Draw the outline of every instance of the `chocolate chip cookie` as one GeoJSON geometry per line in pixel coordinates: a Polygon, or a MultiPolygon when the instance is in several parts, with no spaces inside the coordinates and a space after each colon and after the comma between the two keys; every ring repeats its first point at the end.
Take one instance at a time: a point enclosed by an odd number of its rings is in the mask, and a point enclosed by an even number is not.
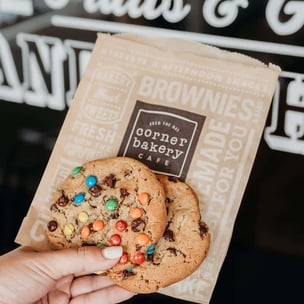
{"type": "Polygon", "coordinates": [[[133,266],[138,264],[150,246],[156,243],[162,236],[166,227],[167,217],[164,188],[155,174],[145,165],[134,159],[126,157],[115,157],[91,161],[73,169],[71,173],[55,191],[51,205],[52,218],[47,224],[47,234],[51,244],[58,249],[88,245],[107,246],[122,245],[124,252],[119,263],[124,264],[129,263],[133,266]]]}
{"type": "Polygon", "coordinates": [[[208,227],[201,219],[198,200],[197,196],[189,185],[174,178],[162,175],[158,175],[159,179],[164,187],[166,195],[166,203],[168,214],[168,222],[164,233],[162,237],[158,242],[147,247],[144,257],[141,262],[135,265],[128,262],[124,265],[119,265],[119,269],[111,269],[108,276],[119,285],[127,289],[136,293],[149,293],[156,292],[159,288],[164,287],[181,280],[189,275],[197,269],[205,258],[209,249],[210,241],[210,235],[208,227]]]}

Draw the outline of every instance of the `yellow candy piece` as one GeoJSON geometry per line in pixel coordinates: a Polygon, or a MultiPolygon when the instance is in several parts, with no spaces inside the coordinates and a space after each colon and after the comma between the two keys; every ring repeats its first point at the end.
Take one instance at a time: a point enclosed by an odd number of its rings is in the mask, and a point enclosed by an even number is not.
{"type": "Polygon", "coordinates": [[[106,275],[107,273],[107,271],[103,270],[95,272],[94,273],[94,274],[99,275],[106,275]]]}
{"type": "Polygon", "coordinates": [[[81,223],[86,223],[88,221],[89,217],[89,215],[85,212],[83,211],[78,214],[78,218],[81,223]]]}
{"type": "Polygon", "coordinates": [[[75,229],[73,224],[70,223],[64,226],[64,235],[69,236],[70,236],[74,233],[75,229]]]}

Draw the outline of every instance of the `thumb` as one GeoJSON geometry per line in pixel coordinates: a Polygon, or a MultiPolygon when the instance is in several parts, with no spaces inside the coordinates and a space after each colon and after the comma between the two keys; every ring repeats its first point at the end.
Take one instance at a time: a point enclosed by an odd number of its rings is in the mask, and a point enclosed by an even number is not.
{"type": "Polygon", "coordinates": [[[85,247],[81,247],[76,249],[66,249],[47,252],[40,256],[40,260],[41,266],[46,266],[45,271],[47,271],[48,275],[54,279],[58,279],[64,276],[71,274],[78,276],[96,272],[99,271],[104,271],[114,266],[119,260],[123,252],[122,248],[121,246],[117,246],[101,248],[93,246],[89,246],[85,247]]]}

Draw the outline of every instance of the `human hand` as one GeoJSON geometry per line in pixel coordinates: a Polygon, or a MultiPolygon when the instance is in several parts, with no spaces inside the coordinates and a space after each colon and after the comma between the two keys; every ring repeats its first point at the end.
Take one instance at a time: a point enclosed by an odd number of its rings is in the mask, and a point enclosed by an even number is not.
{"type": "Polygon", "coordinates": [[[122,254],[122,248],[119,246],[102,248],[92,246],[76,249],[68,249],[44,252],[36,252],[29,248],[21,247],[0,257],[0,304],[18,304],[35,303],[56,304],[103,303],[107,304],[120,302],[133,296],[134,294],[116,285],[109,279],[105,276],[92,275],[92,273],[103,270],[107,270],[116,264],[122,254]]]}

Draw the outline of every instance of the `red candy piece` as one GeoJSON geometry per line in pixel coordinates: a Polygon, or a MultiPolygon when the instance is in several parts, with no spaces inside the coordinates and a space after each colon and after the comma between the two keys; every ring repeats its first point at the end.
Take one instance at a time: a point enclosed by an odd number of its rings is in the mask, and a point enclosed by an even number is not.
{"type": "Polygon", "coordinates": [[[128,254],[124,252],[121,257],[119,261],[119,264],[126,264],[128,261],[128,254]]]}
{"type": "Polygon", "coordinates": [[[118,222],[117,220],[115,227],[118,231],[122,232],[123,231],[127,228],[127,223],[125,221],[121,220],[119,220],[118,222]]]}
{"type": "Polygon", "coordinates": [[[116,246],[120,245],[121,241],[121,238],[119,234],[113,234],[110,238],[110,240],[109,240],[112,246],[116,246]]]}
{"type": "Polygon", "coordinates": [[[136,264],[142,264],[145,260],[145,255],[143,253],[139,252],[138,252],[134,255],[133,260],[133,262],[136,264]]]}

